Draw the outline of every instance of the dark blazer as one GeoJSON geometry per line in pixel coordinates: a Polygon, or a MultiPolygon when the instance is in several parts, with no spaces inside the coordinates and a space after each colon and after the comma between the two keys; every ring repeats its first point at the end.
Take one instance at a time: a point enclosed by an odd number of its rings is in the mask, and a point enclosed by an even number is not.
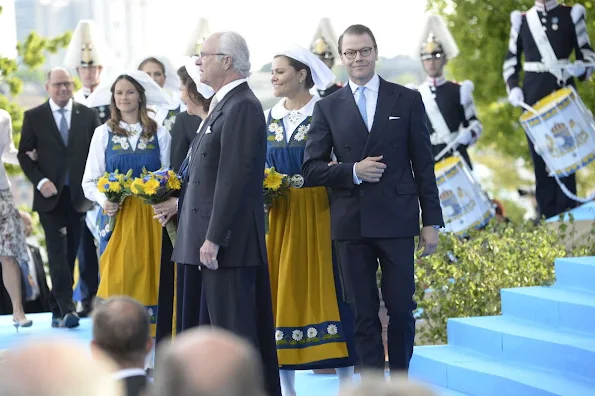
{"type": "Polygon", "coordinates": [[[306,146],[303,169],[306,184],[331,187],[331,214],[332,236],[334,240],[346,240],[364,238],[390,238],[411,237],[419,234],[420,227],[419,223],[420,205],[424,225],[443,225],[443,221],[434,171],[434,163],[424,107],[420,93],[380,79],[377,105],[372,128],[369,133],[361,117],[349,85],[316,103],[306,146]],[[353,164],[370,156],[381,156],[387,167],[379,182],[356,185],[353,180],[353,164]],[[340,164],[328,166],[333,150],[340,164]]]}
{"type": "Polygon", "coordinates": [[[266,263],[266,257],[263,206],[263,184],[266,150],[265,120],[261,104],[247,84],[242,83],[227,94],[216,106],[207,118],[193,144],[189,166],[185,181],[184,202],[181,209],[175,247],[172,260],[179,263],[200,265],[200,248],[206,239],[221,246],[218,257],[219,267],[257,266],[266,263]]]}
{"type": "Polygon", "coordinates": [[[91,209],[93,203],[84,197],[81,185],[82,178],[86,164],[91,139],[95,130],[100,124],[99,117],[96,111],[74,101],[73,104],[68,145],[64,144],[48,101],[41,105],[25,112],[19,147],[18,159],[25,174],[34,186],[33,210],[40,212],[48,212],[53,210],[57,204],[64,185],[67,172],[69,171],[71,200],[76,211],[81,213],[91,209]],[[49,198],[44,198],[37,188],[37,184],[45,177],[55,184],[59,194],[49,198]],[[34,162],[25,153],[37,148],[38,156],[38,161],[34,162]]]}
{"type": "Polygon", "coordinates": [[[142,392],[146,390],[148,386],[147,376],[136,375],[138,376],[133,376],[122,379],[126,390],[125,396],[137,396],[142,395],[142,392]]]}
{"type": "Polygon", "coordinates": [[[193,140],[197,135],[198,129],[202,120],[199,116],[190,115],[185,111],[176,115],[176,118],[173,126],[170,132],[172,137],[171,146],[171,156],[170,163],[173,170],[178,171],[187,154],[193,140]]]}

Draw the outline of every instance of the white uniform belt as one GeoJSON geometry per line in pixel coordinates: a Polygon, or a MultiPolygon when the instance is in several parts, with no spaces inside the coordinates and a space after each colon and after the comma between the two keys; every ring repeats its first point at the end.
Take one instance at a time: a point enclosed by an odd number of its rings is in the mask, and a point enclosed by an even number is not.
{"type": "Polygon", "coordinates": [[[445,139],[441,137],[438,133],[432,133],[430,136],[431,144],[434,145],[447,144],[451,142],[454,138],[453,133],[449,134],[447,138],[445,139]]]}
{"type": "Polygon", "coordinates": [[[562,66],[567,65],[571,62],[567,59],[560,59],[553,67],[549,67],[541,62],[525,62],[523,65],[523,69],[524,71],[541,73],[545,73],[550,72],[551,69],[555,69],[557,65],[558,66],[562,66]]]}

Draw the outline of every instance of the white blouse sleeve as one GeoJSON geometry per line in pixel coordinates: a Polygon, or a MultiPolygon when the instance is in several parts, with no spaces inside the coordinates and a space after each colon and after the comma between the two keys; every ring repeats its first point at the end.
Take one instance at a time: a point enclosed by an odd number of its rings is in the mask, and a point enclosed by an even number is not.
{"type": "Polygon", "coordinates": [[[7,163],[13,165],[20,165],[17,157],[18,151],[14,145],[12,138],[12,127],[11,118],[9,113],[5,111],[0,111],[0,155],[3,163],[7,163]]]}
{"type": "Polygon", "coordinates": [[[109,133],[106,124],[104,124],[96,128],[92,138],[85,169],[83,176],[82,185],[83,191],[86,198],[97,203],[103,208],[104,205],[107,199],[105,194],[99,192],[97,188],[97,181],[104,173],[106,168],[105,159],[105,151],[107,147],[109,137],[109,133]]]}
{"type": "Polygon", "coordinates": [[[171,134],[163,126],[159,126],[157,130],[157,135],[160,151],[160,159],[162,167],[167,168],[170,166],[170,161],[171,139],[171,134]]]}

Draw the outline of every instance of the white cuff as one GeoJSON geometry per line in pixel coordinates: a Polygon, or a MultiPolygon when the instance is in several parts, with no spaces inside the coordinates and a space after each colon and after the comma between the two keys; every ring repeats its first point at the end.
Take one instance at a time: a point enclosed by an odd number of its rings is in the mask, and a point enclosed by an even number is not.
{"type": "Polygon", "coordinates": [[[49,181],[49,179],[47,178],[43,178],[43,180],[42,178],[38,184],[37,183],[36,189],[40,191],[43,184],[47,181],[49,181]]]}
{"type": "Polygon", "coordinates": [[[359,185],[362,183],[362,180],[358,178],[357,174],[356,173],[356,168],[357,162],[356,162],[353,167],[353,180],[354,184],[359,185]]]}
{"type": "Polygon", "coordinates": [[[107,198],[105,195],[105,194],[100,193],[98,194],[97,195],[97,204],[103,209],[104,209],[104,205],[107,200],[107,198]]]}

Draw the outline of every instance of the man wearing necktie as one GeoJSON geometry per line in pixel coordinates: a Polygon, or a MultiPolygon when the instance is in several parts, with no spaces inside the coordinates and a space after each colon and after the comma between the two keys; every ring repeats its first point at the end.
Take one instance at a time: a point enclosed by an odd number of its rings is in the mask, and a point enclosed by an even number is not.
{"type": "Polygon", "coordinates": [[[379,263],[382,270],[381,291],[391,320],[388,329],[389,362],[391,370],[407,370],[413,350],[415,329],[414,308],[414,237],[420,235],[419,249],[423,249],[422,255],[433,254],[438,243],[438,228],[444,226],[434,171],[434,162],[423,102],[419,93],[384,80],[375,73],[378,50],[373,33],[363,25],[352,25],[338,39],[339,56],[349,75],[349,81],[344,88],[316,103],[302,167],[306,185],[331,187],[331,218],[332,238],[336,241],[340,258],[341,271],[348,297],[355,314],[355,345],[364,368],[384,370],[385,362],[381,324],[378,316],[379,302],[376,274],[379,263]],[[420,205],[423,227],[420,234],[420,205]],[[337,157],[336,163],[331,161],[331,152],[337,157]]]}
{"type": "Polygon", "coordinates": [[[54,68],[48,74],[46,88],[50,98],[46,103],[25,112],[18,157],[21,166],[25,174],[35,187],[33,209],[39,213],[40,222],[45,232],[52,289],[50,304],[53,316],[52,327],[77,327],[79,322],[72,299],[73,275],[74,263],[78,248],[85,212],[92,207],[92,203],[85,198],[81,186],[81,182],[91,139],[95,130],[100,124],[96,111],[73,101],[72,97],[73,81],[67,70],[62,68],[54,68]],[[37,151],[37,161],[33,161],[26,152],[37,151]]]}

